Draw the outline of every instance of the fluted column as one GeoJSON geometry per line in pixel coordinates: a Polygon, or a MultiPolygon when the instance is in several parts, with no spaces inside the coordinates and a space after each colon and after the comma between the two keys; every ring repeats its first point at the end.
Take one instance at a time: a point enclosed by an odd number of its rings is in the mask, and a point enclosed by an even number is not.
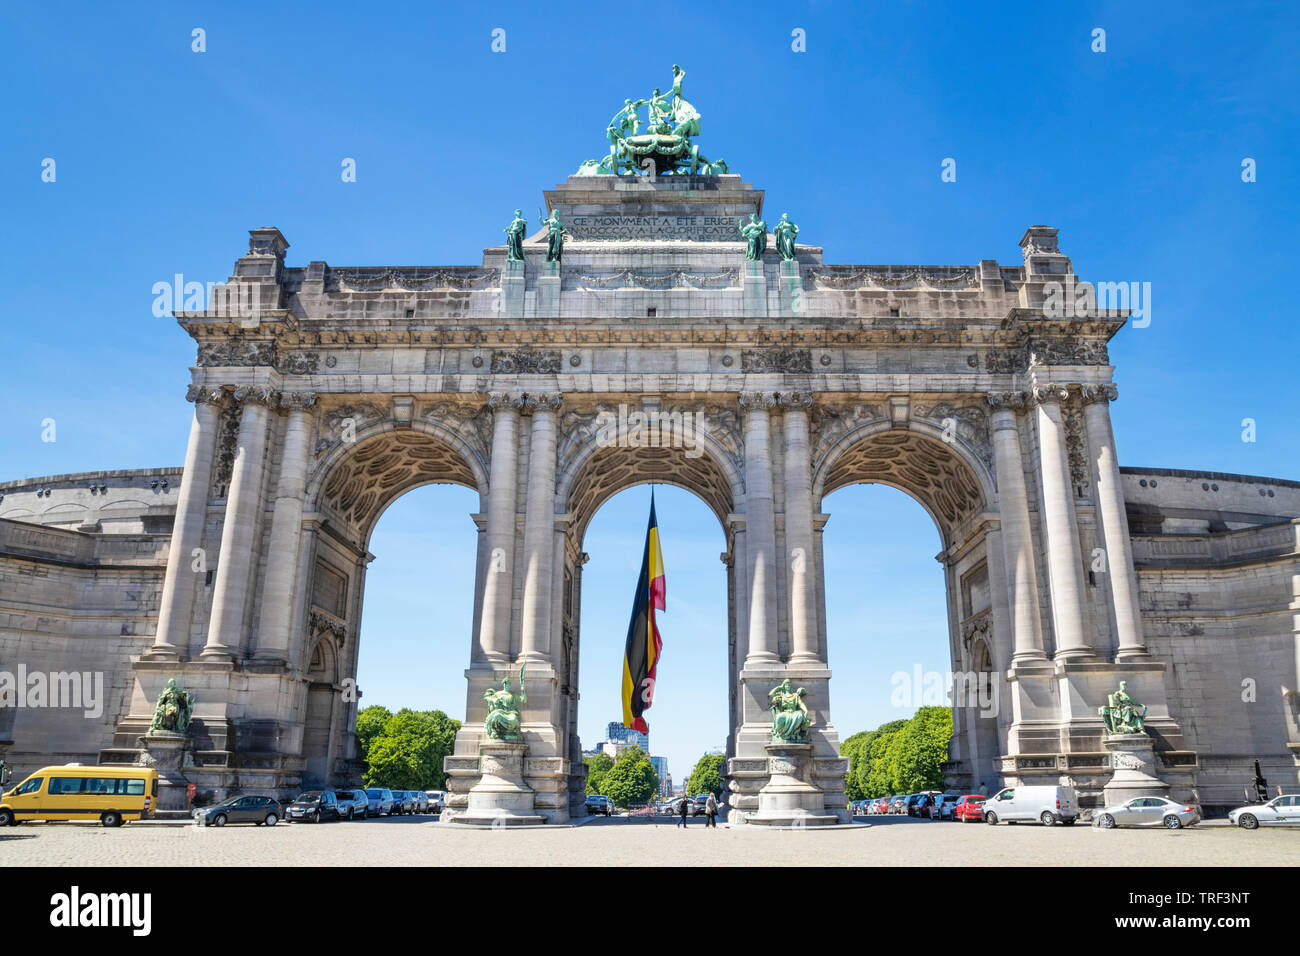
{"type": "Polygon", "coordinates": [[[493,663],[506,663],[509,659],[511,606],[516,530],[517,487],[518,412],[511,396],[505,393],[491,393],[488,402],[493,411],[493,431],[490,470],[486,536],[487,560],[478,644],[482,658],[493,663]]]}
{"type": "Polygon", "coordinates": [[[1122,485],[1109,413],[1109,402],[1117,398],[1117,388],[1112,384],[1083,386],[1082,392],[1086,435],[1094,460],[1097,479],[1097,497],[1106,565],[1106,574],[1114,607],[1118,644],[1118,660],[1148,657],[1144,643],[1138,591],[1122,485]]]}
{"type": "Polygon", "coordinates": [[[181,483],[160,604],[159,619],[154,643],[149,652],[150,657],[178,659],[183,650],[187,652],[195,597],[203,571],[194,569],[195,550],[201,548],[221,406],[224,395],[221,389],[191,385],[185,397],[196,404],[181,483]]]}
{"type": "Polygon", "coordinates": [[[563,401],[559,394],[527,395],[527,404],[533,407],[530,443],[527,506],[524,535],[525,569],[521,642],[521,654],[526,660],[547,661],[550,657],[550,634],[555,515],[554,511],[556,452],[556,411],[563,401]]]}
{"type": "Polygon", "coordinates": [[[300,555],[304,499],[309,462],[312,419],[311,407],[315,404],[316,396],[308,391],[281,394],[280,406],[289,411],[273,510],[268,557],[262,593],[257,643],[254,658],[283,661],[288,660],[295,603],[293,599],[300,555]]]}
{"type": "Polygon", "coordinates": [[[813,400],[811,392],[788,392],[780,394],[779,401],[784,408],[785,466],[785,529],[789,576],[791,653],[790,663],[819,663],[815,580],[819,571],[813,537],[808,415],[813,400]]]}
{"type": "Polygon", "coordinates": [[[249,582],[255,567],[255,535],[261,505],[260,488],[266,448],[265,438],[270,406],[278,400],[278,393],[266,386],[241,386],[235,390],[234,398],[242,404],[237,450],[228,491],[207,641],[201,657],[233,657],[241,650],[243,621],[246,610],[249,582]]]}
{"type": "Polygon", "coordinates": [[[749,615],[749,636],[746,663],[766,663],[779,662],[776,582],[774,576],[776,555],[774,506],[769,441],[769,410],[774,404],[773,393],[750,392],[740,395],[740,404],[745,410],[745,438],[746,524],[749,615]]]}
{"type": "Polygon", "coordinates": [[[1045,659],[1039,609],[1038,588],[1032,530],[1029,517],[1023,458],[1021,454],[1016,410],[1025,406],[1027,397],[1026,392],[1004,392],[987,395],[993,409],[992,426],[1003,554],[1010,592],[1013,648],[1012,664],[1045,659]]]}
{"type": "Polygon", "coordinates": [[[1043,492],[1042,513],[1056,641],[1055,658],[1062,659],[1093,656],[1093,652],[1085,634],[1081,552],[1060,404],[1070,398],[1068,388],[1056,385],[1035,385],[1032,391],[1038,429],[1041,477],[1043,492]]]}

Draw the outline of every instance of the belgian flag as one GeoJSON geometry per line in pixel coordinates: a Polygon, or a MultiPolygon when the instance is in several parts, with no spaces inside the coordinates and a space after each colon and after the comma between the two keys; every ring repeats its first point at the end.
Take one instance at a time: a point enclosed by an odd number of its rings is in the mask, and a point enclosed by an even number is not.
{"type": "Polygon", "coordinates": [[[624,726],[648,734],[644,713],[652,705],[657,665],[661,653],[662,641],[655,619],[655,610],[666,610],[666,589],[663,564],[652,492],[649,520],[643,555],[643,562],[638,582],[626,641],[622,685],[622,695],[624,726]]]}

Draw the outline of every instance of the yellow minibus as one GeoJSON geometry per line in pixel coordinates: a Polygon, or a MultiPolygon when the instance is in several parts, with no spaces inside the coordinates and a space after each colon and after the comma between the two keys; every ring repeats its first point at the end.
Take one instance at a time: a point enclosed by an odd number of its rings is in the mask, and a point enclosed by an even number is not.
{"type": "Polygon", "coordinates": [[[117,767],[70,765],[45,767],[32,774],[17,786],[0,796],[0,827],[34,820],[57,821],[99,819],[104,827],[117,827],[127,820],[138,820],[153,817],[157,804],[158,772],[152,768],[129,766],[117,767]]]}

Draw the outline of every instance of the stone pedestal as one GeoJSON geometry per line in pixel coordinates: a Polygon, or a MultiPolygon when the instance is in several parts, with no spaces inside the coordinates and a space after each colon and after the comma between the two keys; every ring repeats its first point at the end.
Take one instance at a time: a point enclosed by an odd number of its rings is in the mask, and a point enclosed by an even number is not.
{"type": "Polygon", "coordinates": [[[826,812],[823,791],[812,783],[812,744],[773,742],[766,745],[768,781],[758,793],[758,812],[747,815],[743,823],[759,826],[799,828],[836,825],[840,822],[837,816],[826,812]]]}
{"type": "Polygon", "coordinates": [[[807,308],[800,270],[797,262],[782,260],[780,264],[779,281],[779,290],[782,315],[788,317],[800,317],[806,314],[807,308]]]}
{"type": "Polygon", "coordinates": [[[500,312],[503,317],[512,318],[522,317],[524,313],[525,291],[525,262],[518,262],[508,261],[504,263],[502,274],[502,300],[500,304],[500,312]]]}
{"type": "Polygon", "coordinates": [[[185,756],[191,745],[191,739],[188,735],[169,731],[154,730],[140,737],[139,741],[142,749],[139,759],[141,765],[154,768],[159,773],[159,789],[156,810],[189,810],[187,790],[190,781],[184,774],[185,756]]]}
{"type": "Polygon", "coordinates": [[[742,277],[742,292],[743,314],[748,317],[762,317],[767,315],[767,283],[763,263],[757,260],[747,260],[743,262],[742,277]]]}
{"type": "Polygon", "coordinates": [[[546,820],[535,812],[535,793],[523,781],[523,766],[526,744],[491,740],[484,740],[479,747],[479,781],[469,790],[466,810],[451,817],[450,823],[498,827],[542,825],[546,820]]]}
{"type": "Polygon", "coordinates": [[[1153,741],[1148,735],[1110,735],[1103,740],[1113,774],[1104,788],[1105,803],[1109,806],[1142,796],[1169,797],[1170,786],[1155,775],[1156,765],[1153,741]]]}
{"type": "Polygon", "coordinates": [[[543,260],[540,264],[540,273],[537,279],[537,317],[559,317],[560,312],[561,288],[561,274],[559,262],[543,260]]]}

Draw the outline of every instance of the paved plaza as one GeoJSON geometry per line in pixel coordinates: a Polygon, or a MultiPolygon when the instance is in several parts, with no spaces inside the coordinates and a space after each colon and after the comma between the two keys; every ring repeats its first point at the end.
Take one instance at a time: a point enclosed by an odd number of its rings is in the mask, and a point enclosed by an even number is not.
{"type": "Polygon", "coordinates": [[[1100,830],[1090,827],[988,826],[886,818],[863,829],[768,831],[751,828],[706,830],[698,819],[682,833],[668,817],[652,821],[598,820],[573,828],[485,831],[459,830],[412,817],[343,823],[280,825],[271,829],[246,826],[215,828],[137,824],[114,830],[76,824],[30,825],[0,831],[0,866],[82,865],[87,866],[411,866],[415,865],[786,866],[799,863],[840,866],[994,866],[1075,865],[1118,868],[1162,866],[1300,866],[1300,829],[1246,831],[1213,824],[1176,832],[1161,830],[1100,830]]]}

